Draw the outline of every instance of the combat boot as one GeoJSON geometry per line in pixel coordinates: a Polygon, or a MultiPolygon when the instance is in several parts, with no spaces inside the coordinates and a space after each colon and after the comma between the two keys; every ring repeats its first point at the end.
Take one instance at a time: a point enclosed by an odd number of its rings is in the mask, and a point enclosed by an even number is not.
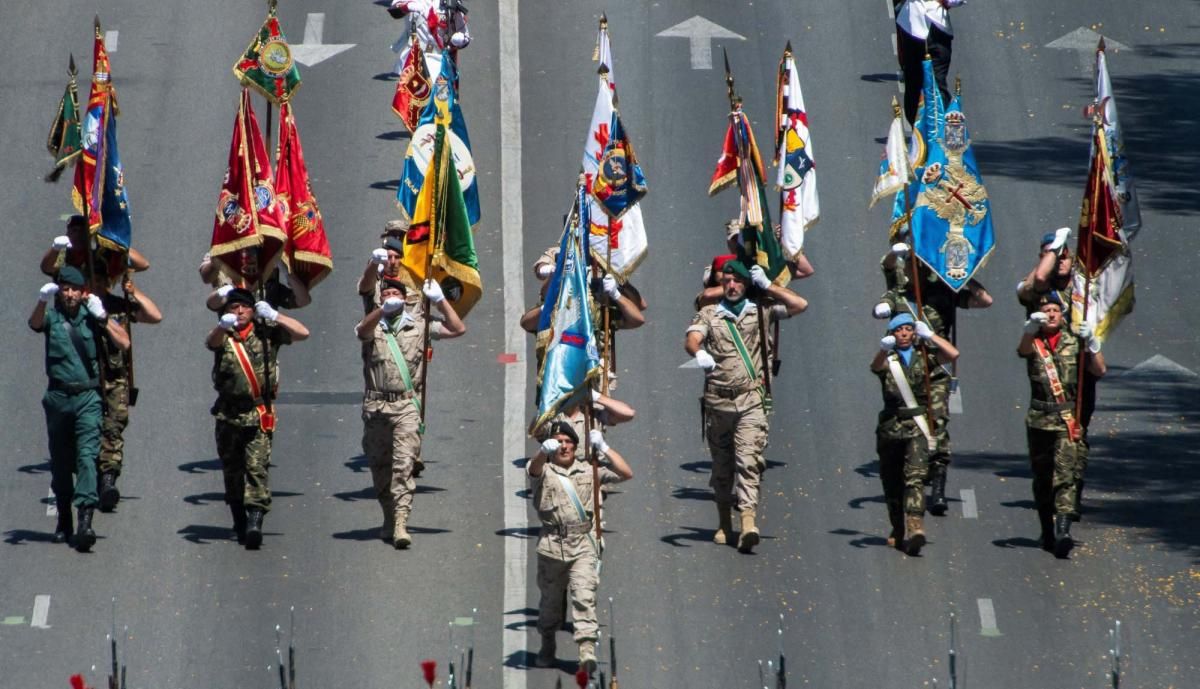
{"type": "Polygon", "coordinates": [[[945,493],[947,474],[946,466],[939,466],[933,470],[931,481],[931,489],[928,509],[931,514],[937,516],[941,516],[945,515],[948,509],[948,505],[945,493]]]}
{"type": "Polygon", "coordinates": [[[92,520],[94,511],[94,507],[89,506],[78,508],[78,527],[75,536],[74,545],[78,552],[88,552],[96,541],[96,534],[92,527],[92,520]]]}
{"type": "Polygon", "coordinates": [[[1054,529],[1053,510],[1049,508],[1038,508],[1038,515],[1040,527],[1040,541],[1042,549],[1048,552],[1054,552],[1055,548],[1055,536],[1054,529]]]}
{"type": "Polygon", "coordinates": [[[751,553],[760,540],[758,529],[755,522],[756,512],[754,509],[743,509],[741,512],[741,532],[739,536],[737,548],[739,552],[746,554],[751,553]]]}
{"type": "Polygon", "coordinates": [[[923,528],[923,515],[906,515],[906,525],[907,539],[905,545],[905,553],[910,556],[917,556],[926,542],[925,534],[923,528]]]}
{"type": "Polygon", "coordinates": [[[406,549],[411,545],[412,541],[411,537],[406,527],[408,516],[407,514],[398,514],[395,519],[395,523],[393,531],[393,544],[396,549],[406,549]]]}
{"type": "Polygon", "coordinates": [[[556,642],[555,633],[542,633],[542,642],[541,647],[535,658],[535,665],[540,668],[550,668],[555,666],[556,660],[556,642]]]}
{"type": "Polygon", "coordinates": [[[111,471],[105,471],[100,474],[98,491],[99,495],[99,505],[101,511],[107,513],[113,511],[120,499],[120,493],[116,486],[116,474],[111,471]]]}
{"type": "Polygon", "coordinates": [[[731,505],[727,504],[718,504],[719,525],[713,537],[713,543],[720,545],[725,545],[733,534],[732,519],[731,511],[732,511],[731,505]]]}
{"type": "Polygon", "coordinates": [[[233,520],[233,528],[238,544],[244,544],[246,540],[247,522],[247,516],[245,506],[241,501],[236,503],[231,503],[229,506],[233,520]]]}
{"type": "Polygon", "coordinates": [[[1067,558],[1074,544],[1069,531],[1071,522],[1070,518],[1068,514],[1056,514],[1054,517],[1054,555],[1058,558],[1063,559],[1067,558]]]}
{"type": "Polygon", "coordinates": [[[591,640],[584,640],[579,642],[579,670],[585,670],[590,677],[597,670],[597,662],[595,650],[595,641],[591,640]]]}
{"type": "Polygon", "coordinates": [[[71,512],[72,506],[70,500],[56,500],[58,515],[55,531],[52,538],[52,543],[66,543],[70,540],[74,526],[71,512]]]}
{"type": "Polygon", "coordinates": [[[1075,522],[1081,521],[1082,504],[1082,496],[1084,487],[1084,483],[1081,479],[1077,484],[1074,501],[1073,510],[1070,514],[1070,521],[1075,522]]]}
{"type": "Polygon", "coordinates": [[[905,528],[903,509],[901,503],[893,501],[888,501],[887,506],[888,514],[891,527],[891,531],[887,540],[887,544],[892,547],[902,549],[904,540],[905,528]]]}
{"type": "Polygon", "coordinates": [[[255,507],[246,508],[246,530],[244,542],[246,549],[251,550],[256,550],[260,548],[263,538],[262,529],[264,514],[263,510],[255,507]]]}

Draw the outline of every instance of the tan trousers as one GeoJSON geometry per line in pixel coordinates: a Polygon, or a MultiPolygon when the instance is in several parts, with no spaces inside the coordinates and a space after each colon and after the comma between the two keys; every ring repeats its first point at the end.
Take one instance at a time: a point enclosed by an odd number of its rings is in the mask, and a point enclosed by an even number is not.
{"type": "Polygon", "coordinates": [[[768,441],[768,424],[764,409],[760,406],[741,412],[708,410],[706,435],[712,460],[712,467],[709,485],[714,490],[716,503],[736,505],[738,510],[757,510],[759,498],[760,475],[765,466],[765,460],[762,455],[768,441]]]}
{"type": "Polygon", "coordinates": [[[552,634],[559,630],[565,620],[566,595],[570,592],[575,641],[596,640],[598,636],[598,622],[596,610],[596,597],[599,584],[596,554],[589,549],[573,560],[560,560],[539,554],[537,562],[537,580],[541,595],[537,628],[542,635],[552,634]]]}
{"type": "Polygon", "coordinates": [[[420,416],[414,405],[408,404],[398,413],[364,413],[363,452],[367,456],[377,498],[383,511],[385,522],[391,525],[397,517],[407,518],[411,511],[412,500],[416,485],[412,475],[414,464],[421,452],[420,416]]]}

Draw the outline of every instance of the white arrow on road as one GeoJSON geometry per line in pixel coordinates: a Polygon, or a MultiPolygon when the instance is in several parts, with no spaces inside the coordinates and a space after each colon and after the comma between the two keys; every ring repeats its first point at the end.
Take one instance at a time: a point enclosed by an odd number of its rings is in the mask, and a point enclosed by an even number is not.
{"type": "Polygon", "coordinates": [[[658,33],[657,37],[677,37],[689,39],[691,68],[695,70],[703,70],[712,69],[712,39],[723,38],[742,40],[747,40],[743,37],[698,15],[658,33]]]}
{"type": "Polygon", "coordinates": [[[1045,47],[1053,49],[1075,51],[1079,53],[1083,70],[1088,73],[1094,68],[1094,54],[1100,39],[1104,38],[1107,49],[1117,52],[1124,51],[1131,51],[1131,48],[1108,37],[1102,35],[1086,27],[1081,27],[1045,45],[1045,47]]]}
{"type": "Polygon", "coordinates": [[[356,44],[322,44],[325,13],[308,13],[306,20],[303,43],[290,46],[293,56],[296,61],[306,66],[312,66],[349,49],[355,47],[356,44]]]}

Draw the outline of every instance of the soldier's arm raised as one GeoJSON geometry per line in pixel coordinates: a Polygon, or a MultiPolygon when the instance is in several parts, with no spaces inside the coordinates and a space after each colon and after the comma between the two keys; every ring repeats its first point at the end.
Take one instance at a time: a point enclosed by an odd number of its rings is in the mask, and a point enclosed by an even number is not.
{"type": "Polygon", "coordinates": [[[355,333],[357,338],[361,341],[367,341],[372,339],[372,334],[385,313],[382,307],[377,307],[368,313],[355,327],[355,333]]]}
{"type": "Polygon", "coordinates": [[[960,352],[952,343],[935,333],[928,339],[937,346],[936,353],[936,357],[939,363],[945,364],[954,362],[959,358],[960,352]]]}
{"type": "Polygon", "coordinates": [[[118,349],[122,351],[127,351],[131,344],[128,333],[121,325],[111,318],[109,318],[104,321],[105,332],[109,338],[118,349]]]}
{"type": "Polygon", "coordinates": [[[308,339],[310,334],[308,329],[300,322],[294,318],[285,314],[279,313],[275,319],[276,324],[284,330],[290,335],[293,342],[298,342],[308,339]]]}
{"type": "Polygon", "coordinates": [[[136,249],[130,248],[128,254],[128,267],[136,272],[142,272],[148,269],[150,266],[148,259],[136,249]]]}
{"type": "Polygon", "coordinates": [[[136,306],[136,321],[143,324],[153,324],[161,322],[162,318],[161,312],[155,303],[143,292],[136,288],[132,280],[127,278],[124,286],[126,291],[136,306]]]}
{"type": "Polygon", "coordinates": [[[604,456],[608,461],[608,468],[620,477],[620,481],[627,481],[633,478],[633,471],[621,454],[610,447],[606,446],[603,452],[604,456]]]}
{"type": "Polygon", "coordinates": [[[794,316],[806,310],[808,306],[807,300],[789,289],[772,284],[765,290],[766,294],[785,306],[789,316],[794,316]]]}
{"type": "Polygon", "coordinates": [[[1107,368],[1104,356],[1101,352],[1092,353],[1088,352],[1086,365],[1088,371],[1097,378],[1104,377],[1107,371],[1107,368]]]}
{"type": "Polygon", "coordinates": [[[446,339],[458,337],[466,333],[466,326],[450,303],[446,298],[437,303],[437,307],[444,317],[441,327],[442,332],[439,339],[446,339]]]}

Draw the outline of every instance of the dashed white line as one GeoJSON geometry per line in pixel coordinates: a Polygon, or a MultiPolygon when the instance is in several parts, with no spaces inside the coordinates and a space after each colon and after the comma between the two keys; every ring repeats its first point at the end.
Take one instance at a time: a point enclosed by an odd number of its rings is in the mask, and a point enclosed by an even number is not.
{"type": "Polygon", "coordinates": [[[962,503],[963,518],[973,519],[978,517],[977,504],[975,492],[973,489],[960,489],[960,495],[962,503]]]}
{"type": "Polygon", "coordinates": [[[48,629],[48,616],[51,600],[51,596],[47,594],[45,595],[39,595],[35,596],[34,605],[31,622],[31,628],[48,629]]]}
{"type": "Polygon", "coordinates": [[[996,615],[993,603],[990,598],[979,598],[977,603],[980,619],[980,634],[984,636],[1000,636],[1001,634],[997,625],[996,615]]]}
{"type": "Polygon", "coordinates": [[[110,30],[105,32],[105,47],[108,53],[115,53],[118,49],[118,44],[119,34],[118,30],[110,30]]]}

